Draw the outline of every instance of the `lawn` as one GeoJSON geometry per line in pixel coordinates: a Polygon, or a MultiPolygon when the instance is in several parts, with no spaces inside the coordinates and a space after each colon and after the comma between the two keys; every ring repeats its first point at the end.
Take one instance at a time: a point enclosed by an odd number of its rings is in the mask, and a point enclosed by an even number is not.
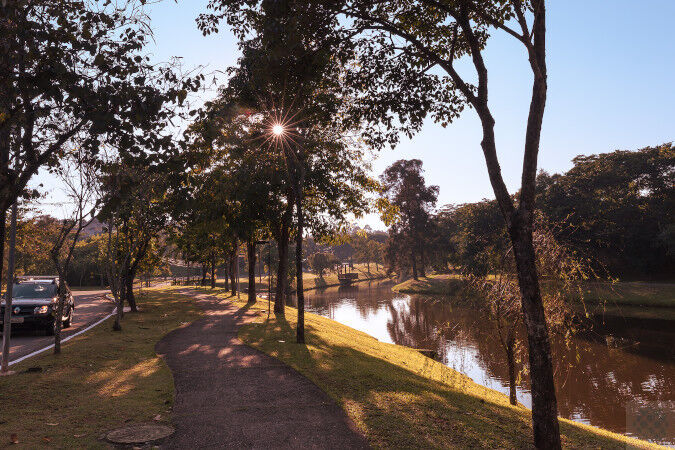
{"type": "Polygon", "coordinates": [[[425,277],[421,277],[417,280],[409,279],[392,287],[393,291],[402,293],[415,294],[438,295],[450,295],[456,293],[462,286],[461,276],[456,274],[436,274],[425,277]]]}
{"type": "MultiPolygon", "coordinates": [[[[314,314],[306,314],[307,345],[295,345],[296,309],[287,306],[285,317],[278,318],[261,311],[258,322],[241,327],[238,335],[247,344],[279,359],[309,378],[339,403],[374,447],[397,448],[446,448],[450,447],[517,448],[532,446],[530,411],[523,407],[513,407],[508,404],[508,398],[502,394],[474,383],[471,379],[409,348],[380,342],[366,334],[314,314]]],[[[645,442],[634,440],[611,432],[561,419],[564,446],[576,448],[626,448],[627,443],[643,448],[657,447],[645,442]]],[[[265,301],[252,308],[266,309],[265,301]]]]}
{"type": "MultiPolygon", "coordinates": [[[[602,305],[606,307],[675,307],[675,283],[633,282],[589,282],[585,284],[584,300],[588,306],[602,305]]],[[[436,274],[425,277],[421,277],[417,280],[409,279],[396,285],[391,289],[397,292],[412,294],[445,295],[456,293],[462,286],[461,276],[456,274],[436,274]]]]}
{"type": "Polygon", "coordinates": [[[595,283],[588,283],[585,295],[585,301],[593,303],[603,303],[609,306],[636,306],[659,307],[675,307],[675,283],[635,282],[618,282],[614,283],[599,282],[595,283]]]}
{"type": "Polygon", "coordinates": [[[16,434],[19,444],[15,448],[33,448],[47,446],[62,448],[87,448],[110,447],[99,439],[104,432],[128,423],[150,421],[159,416],[160,422],[169,422],[173,396],[173,379],[170,371],[154,350],[155,343],[171,330],[197,318],[199,314],[195,304],[185,297],[165,292],[146,290],[138,299],[141,312],[125,315],[122,333],[111,332],[112,319],[63,345],[62,355],[56,356],[50,353],[30,359],[12,367],[18,374],[0,378],[0,444],[9,444],[11,434],[16,434]],[[36,368],[37,372],[28,372],[28,368],[36,368]]]}
{"type": "MultiPolygon", "coordinates": [[[[307,272],[303,273],[304,291],[308,290],[339,285],[339,283],[336,272],[330,272],[326,271],[322,277],[315,273],[311,272],[307,272]]],[[[360,281],[372,279],[386,278],[386,274],[384,268],[380,265],[376,268],[374,263],[370,263],[370,272],[366,264],[362,263],[358,264],[354,264],[354,272],[358,273],[360,281]]],[[[258,293],[266,293],[268,288],[268,276],[256,277],[256,289],[258,293]]],[[[248,275],[244,273],[240,275],[240,286],[243,293],[248,289],[248,275]]],[[[217,287],[224,287],[224,279],[217,279],[217,287]]],[[[295,279],[291,286],[295,290],[295,279]]],[[[207,286],[210,286],[210,279],[207,279],[207,286]]]]}
{"type": "MultiPolygon", "coordinates": [[[[304,273],[303,276],[304,290],[334,286],[339,285],[338,277],[336,272],[326,272],[322,277],[314,273],[304,273]]],[[[385,270],[381,264],[376,267],[374,263],[370,263],[370,271],[365,263],[358,264],[354,264],[353,272],[359,273],[359,280],[366,280],[371,279],[384,278],[386,275],[385,270]]]]}

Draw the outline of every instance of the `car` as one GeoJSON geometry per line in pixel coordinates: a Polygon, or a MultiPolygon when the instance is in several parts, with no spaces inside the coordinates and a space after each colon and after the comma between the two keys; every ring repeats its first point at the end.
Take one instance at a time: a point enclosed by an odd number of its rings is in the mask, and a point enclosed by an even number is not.
{"type": "MultiPolygon", "coordinates": [[[[47,335],[55,334],[58,299],[58,277],[52,276],[22,276],[16,278],[13,285],[12,300],[11,323],[14,325],[31,327],[45,330],[47,335]]],[[[73,296],[70,290],[66,285],[66,299],[63,314],[61,318],[62,328],[67,328],[71,325],[75,308],[73,296]]],[[[4,323],[5,304],[4,299],[0,304],[0,326],[4,323]]]]}

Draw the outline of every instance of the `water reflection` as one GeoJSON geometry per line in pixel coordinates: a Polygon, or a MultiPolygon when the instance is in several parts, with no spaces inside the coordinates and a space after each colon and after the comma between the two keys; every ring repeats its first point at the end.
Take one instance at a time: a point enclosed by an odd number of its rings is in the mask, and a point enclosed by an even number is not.
{"type": "MultiPolygon", "coordinates": [[[[562,416],[626,434],[626,407],[631,401],[640,404],[675,401],[675,331],[671,321],[664,320],[628,319],[618,316],[605,315],[590,331],[576,337],[569,344],[557,340],[552,343],[555,356],[559,411],[562,416]]],[[[367,333],[382,341],[435,351],[440,361],[467,375],[478,383],[508,394],[508,369],[492,323],[484,321],[473,308],[447,298],[400,295],[389,290],[393,283],[387,282],[364,282],[350,287],[330,288],[306,293],[307,309],[367,333]]],[[[531,403],[527,374],[518,383],[518,401],[529,407],[531,403]]],[[[637,433],[640,438],[675,443],[675,435],[665,441],[645,430],[637,433]]],[[[520,360],[519,369],[525,368],[520,360]]]]}

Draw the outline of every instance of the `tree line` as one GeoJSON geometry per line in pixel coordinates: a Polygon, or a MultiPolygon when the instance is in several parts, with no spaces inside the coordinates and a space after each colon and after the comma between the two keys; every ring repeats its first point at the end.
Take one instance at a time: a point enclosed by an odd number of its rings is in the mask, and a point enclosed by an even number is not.
{"type": "MultiPolygon", "coordinates": [[[[537,209],[551,223],[556,225],[554,231],[556,239],[579,258],[587,260],[598,275],[607,278],[650,280],[671,280],[675,269],[675,247],[673,238],[675,186],[672,182],[675,171],[675,149],[671,143],[632,151],[619,150],[612,152],[574,158],[572,168],[564,174],[551,174],[541,171],[537,178],[537,209]]],[[[495,200],[484,200],[479,202],[456,205],[446,205],[431,213],[426,213],[423,221],[426,232],[416,245],[427,252],[426,262],[439,272],[455,269],[482,275],[488,273],[509,247],[510,241],[495,200]]],[[[392,267],[411,266],[391,256],[387,263],[392,267]]],[[[405,245],[403,239],[388,244],[392,250],[389,254],[398,255],[394,248],[405,245]]],[[[431,209],[435,203],[435,197],[430,202],[420,202],[419,209],[431,209]]],[[[392,232],[390,239],[397,240],[397,234],[392,232]]],[[[417,264],[422,264],[422,258],[417,256],[417,264]]]]}
{"type": "MultiPolygon", "coordinates": [[[[290,239],[295,240],[295,271],[298,300],[297,343],[305,343],[303,281],[305,236],[340,233],[347,214],[360,215],[369,208],[365,193],[384,189],[388,198],[377,203],[387,220],[402,223],[393,230],[408,247],[405,252],[389,248],[401,267],[408,265],[413,274],[424,274],[436,256],[417,241],[434,232],[425,228],[435,201],[436,190],[405,192],[397,180],[415,177],[415,164],[404,164],[377,182],[369,177],[363,162],[363,152],[397,144],[400,134],[415,135],[428,117],[445,126],[470,107],[482,122],[480,142],[500,219],[509,246],[520,314],[525,325],[531,378],[534,445],[539,448],[561,448],[548,324],[537,265],[536,243],[537,165],[541,130],[547,95],[546,0],[485,2],[472,0],[443,1],[431,0],[379,2],[360,0],[213,0],[197,22],[203,34],[215,33],[225,23],[240,41],[241,57],[217,96],[199,109],[189,107],[190,93],[200,88],[205,76],[184,76],[175,65],[152,65],[143,50],[151,36],[141,0],[99,4],[7,1],[2,1],[0,77],[0,225],[11,205],[31,195],[26,186],[41,167],[59,171],[67,160],[94,174],[72,181],[73,216],[61,224],[67,238],[50,255],[63,274],[67,273],[79,232],[94,215],[105,224],[105,271],[119,308],[115,328],[120,330],[125,300],[134,308],[133,290],[128,287],[152,241],[162,230],[189,260],[230,259],[244,245],[251,262],[261,241],[274,240],[279,248],[279,273],[286,273],[290,239]],[[520,47],[532,73],[532,87],[522,156],[523,168],[519,191],[509,192],[502,177],[495,136],[495,121],[488,100],[488,72],[483,53],[492,33],[504,33],[520,47]],[[93,179],[96,196],[81,196],[93,179]],[[418,196],[423,208],[409,207],[410,196],[418,196]],[[173,123],[187,123],[187,129],[177,133],[173,123]]],[[[652,188],[668,193],[647,181],[637,192],[652,188]]],[[[279,294],[274,312],[284,313],[279,294]]],[[[248,298],[255,302],[254,282],[248,298]]]]}

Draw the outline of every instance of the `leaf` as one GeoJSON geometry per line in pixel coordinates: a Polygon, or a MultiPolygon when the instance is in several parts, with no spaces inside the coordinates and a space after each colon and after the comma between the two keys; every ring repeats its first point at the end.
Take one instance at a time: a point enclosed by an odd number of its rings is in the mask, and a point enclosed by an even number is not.
{"type": "Polygon", "coordinates": [[[13,432],[10,436],[10,443],[13,444],[19,444],[18,434],[14,433],[13,432]]]}

